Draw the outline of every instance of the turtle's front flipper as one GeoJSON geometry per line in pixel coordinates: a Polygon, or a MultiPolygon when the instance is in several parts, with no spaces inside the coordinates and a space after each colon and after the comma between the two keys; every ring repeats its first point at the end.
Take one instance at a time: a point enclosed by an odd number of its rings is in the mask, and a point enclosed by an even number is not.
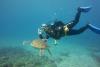
{"type": "Polygon", "coordinates": [[[40,49],[39,55],[42,56],[44,55],[44,49],[40,49]]]}
{"type": "Polygon", "coordinates": [[[23,43],[23,45],[27,45],[31,43],[31,41],[27,40],[29,41],[23,41],[22,45],[23,43]]]}

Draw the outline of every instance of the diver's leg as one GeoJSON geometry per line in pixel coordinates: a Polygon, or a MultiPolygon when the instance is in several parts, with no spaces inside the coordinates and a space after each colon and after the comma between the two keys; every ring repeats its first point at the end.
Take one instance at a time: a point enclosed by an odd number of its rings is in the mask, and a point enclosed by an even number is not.
{"type": "Polygon", "coordinates": [[[89,29],[98,34],[100,34],[100,28],[98,28],[90,24],[89,25],[89,29]]]}
{"type": "Polygon", "coordinates": [[[81,13],[79,10],[76,15],[74,20],[68,23],[67,26],[69,29],[73,28],[79,21],[79,20],[81,13]]]}
{"type": "Polygon", "coordinates": [[[90,7],[79,7],[77,10],[77,12],[74,20],[68,23],[67,25],[69,29],[73,28],[79,21],[80,17],[82,12],[87,12],[92,8],[90,7]]]}
{"type": "Polygon", "coordinates": [[[69,35],[77,35],[82,33],[87,29],[88,29],[89,26],[87,25],[77,30],[76,29],[72,29],[66,34],[69,35]]]}

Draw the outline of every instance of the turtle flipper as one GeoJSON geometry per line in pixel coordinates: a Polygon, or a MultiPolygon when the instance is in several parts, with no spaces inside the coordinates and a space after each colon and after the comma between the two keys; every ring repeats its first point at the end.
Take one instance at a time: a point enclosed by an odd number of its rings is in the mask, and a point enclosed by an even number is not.
{"type": "Polygon", "coordinates": [[[39,55],[42,56],[44,55],[44,49],[40,49],[39,55]]]}
{"type": "Polygon", "coordinates": [[[32,42],[29,40],[27,41],[23,41],[22,44],[24,45],[28,45],[32,42]]]}

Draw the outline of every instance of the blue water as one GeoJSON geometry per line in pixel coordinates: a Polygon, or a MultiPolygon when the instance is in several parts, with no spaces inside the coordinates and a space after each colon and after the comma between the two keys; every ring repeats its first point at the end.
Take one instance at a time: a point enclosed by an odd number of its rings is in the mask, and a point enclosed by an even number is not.
{"type": "MultiPolygon", "coordinates": [[[[38,38],[37,30],[39,26],[43,23],[50,23],[56,19],[63,21],[64,23],[68,23],[71,20],[73,20],[77,11],[77,8],[81,6],[91,6],[92,8],[93,9],[89,12],[81,15],[80,21],[76,26],[77,29],[83,26],[89,22],[90,23],[100,28],[100,18],[99,20],[100,14],[99,15],[100,10],[100,6],[99,8],[100,1],[98,0],[0,0],[0,43],[1,53],[7,52],[7,53],[9,53],[10,50],[7,47],[12,48],[12,47],[17,48],[21,47],[19,48],[23,49],[22,52],[26,50],[27,52],[27,49],[29,53],[36,52],[34,53],[39,54],[32,49],[35,49],[31,47],[27,45],[28,46],[23,46],[22,43],[25,40],[30,40],[38,38]],[[6,51],[2,52],[4,50],[9,50],[8,52],[6,51]]],[[[63,49],[65,49],[62,47],[67,47],[69,51],[74,51],[74,49],[72,48],[79,49],[80,53],[78,54],[82,53],[80,49],[81,49],[81,47],[88,50],[96,51],[100,53],[100,35],[94,33],[88,29],[83,33],[79,35],[73,36],[67,36],[63,38],[57,43],[61,44],[57,46],[59,47],[57,48],[53,46],[52,48],[52,52],[53,50],[55,55],[55,52],[57,55],[64,51],[63,49]]],[[[51,38],[50,41],[49,46],[53,41],[51,38]]],[[[15,52],[19,53],[21,52],[16,50],[18,49],[15,49],[15,52]]],[[[14,51],[14,48],[13,50],[10,51],[14,51]]],[[[84,51],[83,53],[86,51],[82,50],[84,51]]],[[[100,60],[100,55],[99,58],[100,60]]],[[[76,66],[71,66],[74,67],[76,66]]],[[[17,67],[16,65],[15,67],[17,67]]],[[[30,65],[29,67],[31,67],[30,65]]],[[[65,67],[64,65],[63,67],[65,67]]],[[[70,65],[69,67],[71,67],[70,65]]],[[[100,64],[100,61],[99,62],[100,64]]]]}

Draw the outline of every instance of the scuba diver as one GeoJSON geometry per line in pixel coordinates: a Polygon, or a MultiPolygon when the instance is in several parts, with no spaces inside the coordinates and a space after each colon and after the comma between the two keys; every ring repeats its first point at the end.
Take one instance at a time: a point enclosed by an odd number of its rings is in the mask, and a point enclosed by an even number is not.
{"type": "Polygon", "coordinates": [[[56,45],[57,43],[56,39],[57,40],[58,40],[62,37],[67,36],[76,35],[80,34],[85,31],[85,30],[89,28],[90,30],[95,31],[96,28],[91,25],[92,24],[87,24],[79,29],[73,29],[73,28],[79,21],[81,14],[82,13],[86,13],[90,11],[91,9],[91,7],[79,7],[77,10],[77,12],[74,20],[70,21],[69,23],[65,24],[61,21],[57,21],[57,19],[54,23],[50,24],[42,24],[41,28],[38,29],[38,34],[40,39],[45,39],[45,41],[50,37],[54,39],[55,39],[55,43],[56,45]]]}

